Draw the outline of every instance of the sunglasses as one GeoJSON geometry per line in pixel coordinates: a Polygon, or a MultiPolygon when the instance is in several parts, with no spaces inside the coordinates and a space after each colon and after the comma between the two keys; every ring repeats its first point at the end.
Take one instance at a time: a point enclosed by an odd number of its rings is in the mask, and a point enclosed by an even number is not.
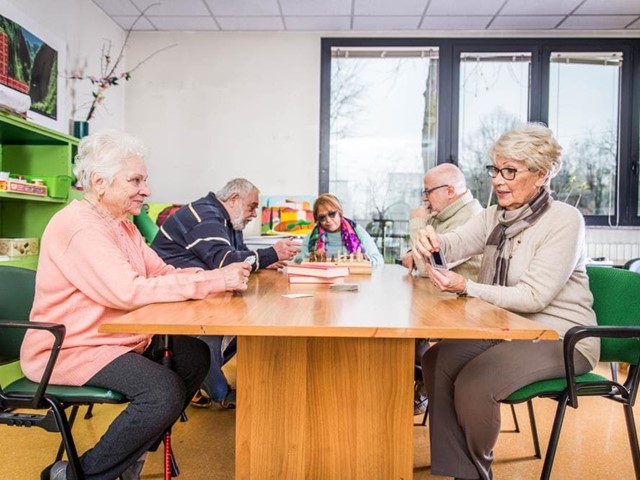
{"type": "Polygon", "coordinates": [[[326,214],[320,215],[317,218],[318,223],[322,223],[328,219],[326,218],[329,218],[334,219],[338,213],[338,211],[331,211],[326,214]]]}

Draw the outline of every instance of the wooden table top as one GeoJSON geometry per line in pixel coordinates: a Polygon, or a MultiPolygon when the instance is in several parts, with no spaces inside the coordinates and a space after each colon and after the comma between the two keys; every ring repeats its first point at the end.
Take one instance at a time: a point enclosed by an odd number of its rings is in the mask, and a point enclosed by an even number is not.
{"type": "Polygon", "coordinates": [[[202,300],[147,305],[101,326],[99,331],[114,333],[142,333],[165,334],[332,337],[412,338],[481,338],[553,340],[559,338],[556,331],[478,299],[439,292],[428,279],[412,276],[400,265],[386,265],[369,275],[351,275],[345,281],[359,284],[359,291],[330,291],[327,284],[289,284],[284,273],[266,269],[251,276],[247,291],[240,293],[224,293],[214,294],[202,300]],[[282,294],[311,293],[312,297],[298,298],[285,298],[282,294]]]}

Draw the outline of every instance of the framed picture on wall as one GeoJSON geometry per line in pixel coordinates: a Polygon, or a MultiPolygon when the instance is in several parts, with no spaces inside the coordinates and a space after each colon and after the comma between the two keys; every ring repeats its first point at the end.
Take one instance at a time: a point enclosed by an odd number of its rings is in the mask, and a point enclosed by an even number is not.
{"type": "Polygon", "coordinates": [[[37,123],[65,133],[69,132],[64,105],[65,81],[64,75],[65,67],[65,46],[63,42],[32,21],[6,0],[0,0],[0,105],[19,114],[26,114],[27,118],[37,123]],[[22,112],[26,102],[29,108],[22,112]]]}

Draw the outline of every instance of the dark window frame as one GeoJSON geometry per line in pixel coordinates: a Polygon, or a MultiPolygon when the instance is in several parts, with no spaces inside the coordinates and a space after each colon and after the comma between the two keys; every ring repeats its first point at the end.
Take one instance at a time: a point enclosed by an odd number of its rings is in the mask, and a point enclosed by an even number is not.
{"type": "Polygon", "coordinates": [[[628,38],[597,39],[593,38],[424,38],[334,38],[321,39],[321,78],[319,192],[327,192],[329,187],[331,55],[332,48],[367,47],[435,47],[439,48],[438,101],[438,136],[437,163],[457,163],[458,137],[458,86],[460,67],[459,56],[461,52],[488,51],[502,52],[515,51],[531,51],[531,88],[529,102],[529,121],[548,122],[549,90],[549,59],[551,52],[610,51],[623,51],[623,62],[620,85],[618,180],[616,210],[613,216],[585,216],[587,226],[640,226],[640,213],[638,209],[638,165],[640,153],[640,39],[628,38]]]}

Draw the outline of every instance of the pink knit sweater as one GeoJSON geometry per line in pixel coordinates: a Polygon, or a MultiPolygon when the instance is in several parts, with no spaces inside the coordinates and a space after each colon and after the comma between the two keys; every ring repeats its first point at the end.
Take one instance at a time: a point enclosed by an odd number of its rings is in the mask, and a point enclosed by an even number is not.
{"type": "MultiPolygon", "coordinates": [[[[177,269],[164,263],[146,244],[135,226],[129,220],[114,226],[102,218],[84,201],[74,201],[53,217],[44,232],[36,278],[35,298],[30,317],[31,321],[58,323],[66,325],[66,335],[50,382],[58,384],[82,385],[114,359],[132,350],[141,350],[149,343],[151,336],[145,335],[100,333],[97,329],[100,325],[135,309],[151,303],[201,299],[212,293],[226,290],[221,270],[205,271],[197,268],[177,269]]],[[[48,358],[53,338],[48,332],[30,330],[24,338],[21,353],[21,366],[26,376],[35,382],[40,379],[48,358]]]]}

